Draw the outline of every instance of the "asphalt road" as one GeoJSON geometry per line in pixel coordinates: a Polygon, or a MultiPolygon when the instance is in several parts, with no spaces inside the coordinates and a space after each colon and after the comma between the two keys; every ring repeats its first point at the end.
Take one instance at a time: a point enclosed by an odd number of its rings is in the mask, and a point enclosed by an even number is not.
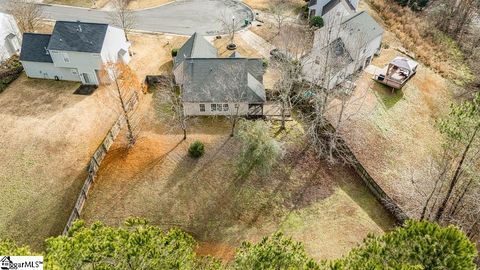
{"type": "MultiPolygon", "coordinates": [[[[236,20],[242,21],[246,19],[253,20],[253,15],[250,9],[240,2],[232,0],[178,0],[178,1],[151,9],[139,10],[134,12],[136,19],[134,30],[168,33],[186,35],[190,35],[196,32],[205,35],[214,35],[224,33],[220,19],[224,17],[230,20],[234,15],[236,20]]],[[[46,5],[42,5],[46,19],[92,22],[103,23],[110,23],[108,11],[79,8],[66,6],[46,5]]],[[[10,0],[0,0],[0,5],[8,1],[10,0]]]]}

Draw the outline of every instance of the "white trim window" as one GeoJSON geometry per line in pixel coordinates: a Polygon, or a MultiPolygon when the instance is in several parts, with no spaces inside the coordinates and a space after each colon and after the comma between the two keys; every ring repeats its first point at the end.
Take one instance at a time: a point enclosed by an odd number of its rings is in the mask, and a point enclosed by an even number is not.
{"type": "Polygon", "coordinates": [[[229,104],[223,104],[223,111],[228,111],[229,109],[229,104]]]}
{"type": "Polygon", "coordinates": [[[216,105],[218,104],[211,104],[211,111],[213,112],[217,111],[217,106],[216,105]]]}
{"type": "Polygon", "coordinates": [[[205,104],[199,104],[200,112],[205,112],[205,104]]]}
{"type": "Polygon", "coordinates": [[[78,73],[77,69],[71,69],[71,74],[74,75],[78,75],[78,73]]]}

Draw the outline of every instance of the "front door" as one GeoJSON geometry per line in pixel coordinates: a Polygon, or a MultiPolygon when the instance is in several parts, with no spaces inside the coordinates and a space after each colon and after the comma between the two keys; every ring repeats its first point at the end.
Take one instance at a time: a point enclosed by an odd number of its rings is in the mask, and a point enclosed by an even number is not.
{"type": "Polygon", "coordinates": [[[91,79],[88,73],[82,73],[82,76],[84,84],[92,84],[91,79]]]}

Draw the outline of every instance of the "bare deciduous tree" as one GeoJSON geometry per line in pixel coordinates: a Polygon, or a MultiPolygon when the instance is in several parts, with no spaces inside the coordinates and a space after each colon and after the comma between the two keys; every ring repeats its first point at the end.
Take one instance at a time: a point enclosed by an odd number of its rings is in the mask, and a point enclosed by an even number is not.
{"type": "Polygon", "coordinates": [[[111,101],[111,106],[115,111],[124,116],[127,128],[127,141],[129,149],[135,144],[139,133],[140,123],[141,120],[136,112],[136,108],[133,103],[135,98],[137,102],[140,97],[140,93],[144,92],[145,85],[139,81],[137,76],[130,67],[122,62],[113,63],[111,62],[106,62],[103,66],[100,72],[99,72],[101,84],[106,87],[109,94],[114,97],[111,101]]]}
{"type": "Polygon", "coordinates": [[[160,98],[160,102],[165,102],[169,107],[169,112],[171,112],[171,120],[179,125],[182,130],[183,134],[183,140],[187,139],[187,122],[188,118],[184,110],[180,86],[176,85],[174,79],[172,75],[166,75],[161,78],[159,83],[160,89],[157,89],[158,92],[156,93],[160,98]]]}
{"type": "Polygon", "coordinates": [[[110,14],[110,19],[112,24],[119,27],[124,30],[126,40],[128,41],[128,35],[134,27],[136,23],[136,17],[132,10],[128,8],[129,0],[113,0],[113,9],[110,14]]]}
{"type": "Polygon", "coordinates": [[[18,25],[19,29],[22,33],[33,32],[37,30],[39,26],[43,16],[43,12],[42,7],[31,0],[13,0],[11,1],[7,1],[5,5],[5,9],[13,15],[18,25]]]}
{"type": "Polygon", "coordinates": [[[241,28],[242,23],[239,18],[235,18],[234,15],[229,13],[225,10],[224,11],[223,10],[218,18],[218,22],[221,24],[223,32],[223,33],[227,35],[229,39],[231,44],[233,44],[236,42],[234,41],[235,31],[236,31],[241,28]]]}
{"type": "Polygon", "coordinates": [[[305,109],[302,115],[306,122],[308,135],[318,154],[331,162],[336,162],[339,158],[344,162],[353,162],[341,143],[340,131],[343,123],[349,120],[353,120],[360,110],[366,95],[367,88],[357,89],[355,95],[353,94],[356,87],[354,82],[357,75],[356,71],[362,67],[365,60],[360,55],[366,45],[364,38],[361,33],[350,35],[340,36],[341,27],[337,24],[332,22],[316,32],[314,45],[315,49],[306,57],[302,59],[304,73],[308,81],[308,90],[304,94],[305,109]]]}

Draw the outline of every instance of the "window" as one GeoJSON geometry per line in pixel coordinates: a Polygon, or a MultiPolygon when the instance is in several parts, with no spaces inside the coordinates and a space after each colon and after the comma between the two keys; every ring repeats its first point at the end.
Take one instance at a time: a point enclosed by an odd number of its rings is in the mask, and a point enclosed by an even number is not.
{"type": "Polygon", "coordinates": [[[65,63],[70,63],[70,61],[69,57],[67,53],[63,53],[63,59],[65,63]]]}
{"type": "Polygon", "coordinates": [[[200,112],[205,112],[205,104],[199,104],[200,110],[200,112]]]}
{"type": "Polygon", "coordinates": [[[229,105],[227,104],[223,104],[223,111],[228,111],[229,109],[229,105]]]}
{"type": "Polygon", "coordinates": [[[211,104],[211,109],[212,113],[214,111],[216,111],[216,104],[211,104]]]}
{"type": "Polygon", "coordinates": [[[78,73],[76,69],[71,69],[72,76],[73,75],[78,75],[78,73]]]}
{"type": "Polygon", "coordinates": [[[217,111],[221,112],[222,110],[222,104],[217,104],[217,111]]]}

